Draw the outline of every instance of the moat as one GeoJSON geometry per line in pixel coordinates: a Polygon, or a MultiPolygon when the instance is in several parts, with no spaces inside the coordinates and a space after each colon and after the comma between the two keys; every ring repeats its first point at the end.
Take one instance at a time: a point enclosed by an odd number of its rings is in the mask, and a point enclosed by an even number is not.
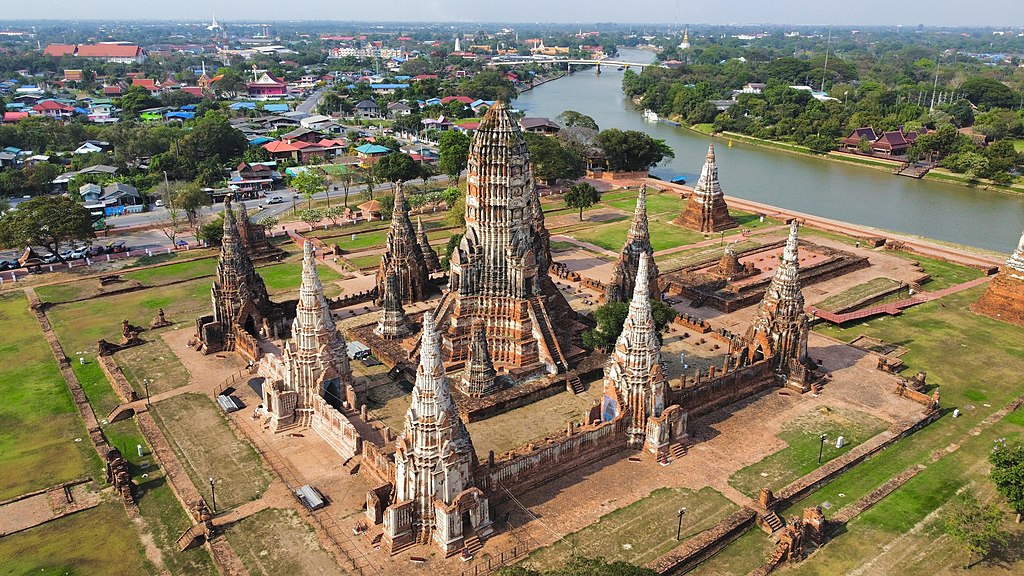
{"type": "MultiPolygon", "coordinates": [[[[564,110],[571,109],[592,116],[602,129],[641,130],[666,141],[675,153],[675,159],[657,167],[651,172],[664,180],[684,175],[690,183],[695,182],[709,141],[716,141],[723,185],[726,194],[829,218],[991,250],[1005,252],[1019,235],[1024,216],[1024,197],[932,181],[897,177],[887,172],[734,142],[732,146],[683,128],[645,120],[626,98],[621,89],[622,72],[605,66],[599,76],[589,69],[552,82],[521,95],[514,103],[529,116],[555,117],[564,110]]],[[[654,54],[648,51],[621,48],[619,58],[624,61],[645,62],[653,60],[654,54]]]]}

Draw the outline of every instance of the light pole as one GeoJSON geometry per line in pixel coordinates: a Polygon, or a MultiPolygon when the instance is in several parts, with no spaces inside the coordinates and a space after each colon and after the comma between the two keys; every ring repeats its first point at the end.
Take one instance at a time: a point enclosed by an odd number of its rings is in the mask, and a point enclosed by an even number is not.
{"type": "Polygon", "coordinates": [[[215,514],[217,510],[216,506],[215,493],[215,483],[214,479],[210,476],[209,481],[211,492],[211,508],[215,514]]]}
{"type": "Polygon", "coordinates": [[[681,525],[683,516],[687,508],[683,507],[678,510],[678,518],[677,531],[676,540],[679,541],[681,534],[681,525]]]}
{"type": "Polygon", "coordinates": [[[146,394],[147,406],[151,405],[150,399],[150,395],[148,386],[149,382],[148,378],[143,378],[143,382],[145,389],[146,394]]]}
{"type": "Polygon", "coordinates": [[[820,465],[821,463],[823,451],[823,446],[826,439],[827,438],[826,434],[822,433],[821,435],[820,433],[820,442],[818,460],[818,464],[820,465]]]}

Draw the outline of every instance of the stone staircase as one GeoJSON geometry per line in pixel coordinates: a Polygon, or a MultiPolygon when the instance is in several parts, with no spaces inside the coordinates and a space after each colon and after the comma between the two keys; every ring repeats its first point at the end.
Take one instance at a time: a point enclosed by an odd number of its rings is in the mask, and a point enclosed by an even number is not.
{"type": "Polygon", "coordinates": [[[673,459],[680,459],[687,454],[687,448],[682,443],[676,442],[669,445],[669,453],[673,459]]]}
{"type": "Polygon", "coordinates": [[[465,540],[464,545],[466,549],[470,555],[474,555],[483,547],[483,543],[477,535],[475,535],[465,540]]]}
{"type": "Polygon", "coordinates": [[[205,527],[201,524],[195,524],[178,537],[177,544],[179,551],[183,551],[191,547],[198,538],[205,536],[205,527]]]}
{"type": "Polygon", "coordinates": [[[531,311],[534,317],[533,320],[540,330],[544,343],[550,354],[559,372],[564,372],[568,370],[568,364],[562,352],[558,341],[554,333],[554,330],[550,323],[550,318],[543,302],[538,298],[529,299],[531,311]]]}
{"type": "Polygon", "coordinates": [[[773,511],[769,511],[762,516],[761,527],[772,534],[785,526],[784,521],[773,511]]]}
{"type": "Polygon", "coordinates": [[[566,383],[567,390],[571,392],[575,395],[583,394],[585,390],[583,383],[575,372],[572,372],[567,376],[566,383]]]}

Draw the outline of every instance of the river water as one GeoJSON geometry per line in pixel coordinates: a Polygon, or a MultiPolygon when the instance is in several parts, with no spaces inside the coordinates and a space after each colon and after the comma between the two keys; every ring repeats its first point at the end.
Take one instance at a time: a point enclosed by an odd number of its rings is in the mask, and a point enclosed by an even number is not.
{"type": "MultiPolygon", "coordinates": [[[[666,141],[676,156],[651,171],[663,180],[685,175],[689,184],[695,184],[710,142],[715,143],[720,180],[726,194],[828,218],[1002,252],[1012,251],[1024,227],[1024,197],[898,176],[885,171],[844,164],[735,142],[730,148],[723,139],[713,139],[689,130],[660,123],[646,122],[621,91],[622,72],[606,65],[599,76],[591,68],[540,86],[519,96],[513,105],[529,115],[553,118],[565,110],[572,109],[593,117],[600,127],[639,130],[666,141]]],[[[654,60],[653,52],[621,48],[619,60],[642,63],[654,60]]]]}

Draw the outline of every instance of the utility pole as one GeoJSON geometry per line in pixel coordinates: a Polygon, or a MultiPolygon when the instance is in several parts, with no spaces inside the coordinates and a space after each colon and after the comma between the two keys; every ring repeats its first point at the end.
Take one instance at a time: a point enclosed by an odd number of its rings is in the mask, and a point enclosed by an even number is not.
{"type": "Polygon", "coordinates": [[[936,70],[934,79],[933,84],[933,89],[931,97],[931,101],[929,109],[930,112],[934,111],[935,103],[935,93],[937,89],[937,82],[939,71],[939,59],[937,56],[936,61],[936,70]]]}
{"type": "Polygon", "coordinates": [[[681,536],[681,525],[683,516],[687,508],[683,507],[678,510],[678,519],[677,530],[676,541],[679,541],[681,536]]]}
{"type": "Polygon", "coordinates": [[[828,59],[830,46],[831,34],[831,29],[829,29],[826,50],[824,65],[823,70],[823,75],[821,83],[820,92],[824,92],[825,76],[826,78],[828,59]]]}

